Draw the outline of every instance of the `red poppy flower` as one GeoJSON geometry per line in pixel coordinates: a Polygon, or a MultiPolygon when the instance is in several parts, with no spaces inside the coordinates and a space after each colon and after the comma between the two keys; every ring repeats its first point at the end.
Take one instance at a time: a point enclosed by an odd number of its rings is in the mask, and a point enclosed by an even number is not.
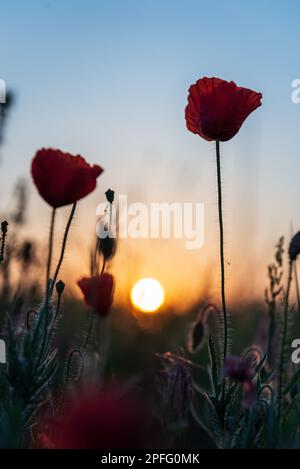
{"type": "Polygon", "coordinates": [[[40,442],[42,447],[61,449],[92,449],[125,448],[149,448],[155,432],[155,425],[148,405],[139,396],[126,394],[115,387],[110,386],[101,390],[81,391],[81,397],[73,397],[66,411],[47,427],[41,434],[40,442]]]}
{"type": "Polygon", "coordinates": [[[209,141],[215,140],[224,141],[230,140],[239,130],[248,115],[261,105],[262,94],[258,93],[246,88],[238,87],[233,81],[229,82],[218,78],[209,78],[205,77],[198,80],[195,84],[191,85],[189,89],[188,104],[185,110],[185,115],[187,128],[192,132],[199,135],[209,141]]]}
{"type": "Polygon", "coordinates": [[[256,373],[254,366],[249,357],[227,356],[223,367],[222,374],[224,378],[231,378],[237,382],[242,384],[244,393],[242,403],[244,407],[251,407],[256,399],[256,394],[255,385],[253,381],[256,373]]]}
{"type": "Polygon", "coordinates": [[[102,173],[103,169],[97,165],[90,166],[80,154],[76,156],[54,149],[42,149],[37,151],[32,163],[31,171],[34,182],[40,194],[46,202],[54,208],[65,206],[76,202],[87,195],[95,189],[97,177],[102,173]]]}
{"type": "Polygon", "coordinates": [[[113,276],[107,273],[87,278],[83,278],[77,282],[84,296],[85,302],[98,314],[105,317],[108,313],[111,307],[113,301],[114,281],[113,276]]]}
{"type": "Polygon", "coordinates": [[[255,370],[253,366],[249,357],[244,358],[236,356],[228,356],[225,361],[223,369],[223,376],[228,377],[237,381],[242,382],[251,381],[255,375],[255,370]]]}

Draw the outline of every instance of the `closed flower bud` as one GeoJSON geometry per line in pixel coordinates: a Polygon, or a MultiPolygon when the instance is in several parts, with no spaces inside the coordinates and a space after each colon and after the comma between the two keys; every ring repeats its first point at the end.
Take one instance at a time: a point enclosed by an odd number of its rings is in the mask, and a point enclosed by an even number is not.
{"type": "Polygon", "coordinates": [[[108,189],[105,193],[107,200],[109,203],[113,203],[114,199],[114,191],[110,189],[108,189]]]}
{"type": "Polygon", "coordinates": [[[300,252],[300,231],[293,236],[293,237],[290,243],[289,248],[289,257],[290,261],[292,261],[296,260],[297,257],[300,252]]]}
{"type": "Polygon", "coordinates": [[[6,234],[8,230],[8,223],[7,221],[3,221],[1,224],[1,229],[3,234],[6,234]]]}
{"type": "Polygon", "coordinates": [[[56,284],[56,290],[59,296],[60,295],[63,293],[65,287],[65,283],[63,281],[59,280],[56,284]]]}
{"type": "Polygon", "coordinates": [[[104,238],[100,238],[99,243],[99,250],[100,252],[103,256],[105,260],[108,260],[114,256],[116,248],[116,242],[115,238],[108,236],[104,238]]]}
{"type": "Polygon", "coordinates": [[[189,333],[188,348],[189,352],[193,353],[199,350],[203,344],[204,343],[205,333],[205,327],[202,317],[200,320],[200,318],[195,322],[193,323],[190,329],[189,333]]]}
{"type": "Polygon", "coordinates": [[[4,259],[4,252],[6,239],[7,235],[8,227],[8,223],[7,221],[3,221],[1,224],[2,235],[0,251],[0,263],[2,263],[4,259]]]}

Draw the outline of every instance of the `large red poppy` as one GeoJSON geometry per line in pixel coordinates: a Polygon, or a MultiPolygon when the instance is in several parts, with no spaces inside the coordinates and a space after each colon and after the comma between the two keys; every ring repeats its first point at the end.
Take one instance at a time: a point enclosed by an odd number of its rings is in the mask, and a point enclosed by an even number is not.
{"type": "Polygon", "coordinates": [[[68,449],[97,449],[120,448],[146,448],[150,446],[155,435],[156,425],[149,408],[149,404],[136,395],[125,393],[121,386],[119,390],[116,385],[106,387],[98,391],[81,389],[81,396],[68,397],[68,405],[65,411],[61,413],[57,420],[48,424],[38,436],[38,440],[41,446],[45,448],[68,449]]]}
{"type": "Polygon", "coordinates": [[[209,78],[205,77],[198,80],[195,84],[191,85],[189,89],[188,104],[185,110],[185,115],[187,128],[192,132],[199,135],[209,141],[215,140],[224,141],[230,140],[239,130],[248,115],[261,105],[262,94],[245,88],[239,87],[232,81],[230,82],[217,78],[209,78]]]}
{"type": "Polygon", "coordinates": [[[97,165],[90,166],[80,154],[76,156],[54,149],[42,149],[37,151],[32,163],[31,171],[34,182],[40,194],[46,202],[54,208],[65,206],[76,202],[87,195],[95,189],[97,177],[102,173],[103,169],[97,165]]]}
{"type": "Polygon", "coordinates": [[[86,278],[83,278],[77,282],[84,296],[85,301],[89,307],[91,307],[94,311],[96,313],[103,317],[107,316],[111,307],[113,300],[114,285],[114,281],[113,276],[105,272],[104,274],[86,278]]]}

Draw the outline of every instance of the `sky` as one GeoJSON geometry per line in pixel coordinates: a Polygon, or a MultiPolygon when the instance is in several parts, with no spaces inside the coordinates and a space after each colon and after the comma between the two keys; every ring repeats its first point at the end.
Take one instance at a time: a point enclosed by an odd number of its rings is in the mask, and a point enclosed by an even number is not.
{"type": "MultiPolygon", "coordinates": [[[[300,105],[291,101],[291,81],[300,77],[300,57],[298,53],[300,5],[298,1],[255,0],[248,2],[233,0],[209,2],[200,0],[84,0],[9,0],[1,3],[0,54],[1,58],[0,77],[16,95],[16,103],[10,115],[1,156],[0,208],[3,214],[9,211],[13,185],[19,177],[26,175],[30,182],[30,162],[37,148],[51,146],[85,156],[89,162],[100,164],[106,170],[100,178],[97,191],[81,203],[73,229],[65,270],[77,259],[75,276],[87,271],[83,253],[94,230],[96,205],[103,200],[103,192],[110,186],[119,194],[128,194],[130,201],[157,202],[203,202],[205,206],[205,244],[199,251],[187,252],[180,241],[154,240],[132,240],[121,242],[113,270],[120,286],[120,296],[127,295],[130,284],[142,276],[155,276],[165,285],[170,303],[185,305],[206,294],[216,296],[219,288],[218,237],[214,146],[187,131],[184,118],[188,87],[201,76],[217,76],[263,93],[263,106],[249,117],[236,137],[221,146],[223,178],[227,275],[227,286],[230,298],[238,300],[262,298],[266,279],[266,264],[271,258],[279,235],[290,236],[290,225],[300,229],[300,161],[299,138],[300,105]]],[[[48,227],[49,209],[31,184],[28,231],[44,240],[48,227]]],[[[68,210],[61,210],[61,225],[65,219],[68,210]]]]}

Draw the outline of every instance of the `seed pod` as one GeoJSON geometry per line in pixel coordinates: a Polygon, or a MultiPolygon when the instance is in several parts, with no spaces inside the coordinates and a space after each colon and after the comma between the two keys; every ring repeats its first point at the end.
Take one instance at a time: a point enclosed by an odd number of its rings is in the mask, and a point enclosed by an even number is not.
{"type": "Polygon", "coordinates": [[[290,261],[295,261],[297,257],[300,252],[300,231],[296,233],[291,240],[288,253],[289,253],[289,257],[290,261]]]}

